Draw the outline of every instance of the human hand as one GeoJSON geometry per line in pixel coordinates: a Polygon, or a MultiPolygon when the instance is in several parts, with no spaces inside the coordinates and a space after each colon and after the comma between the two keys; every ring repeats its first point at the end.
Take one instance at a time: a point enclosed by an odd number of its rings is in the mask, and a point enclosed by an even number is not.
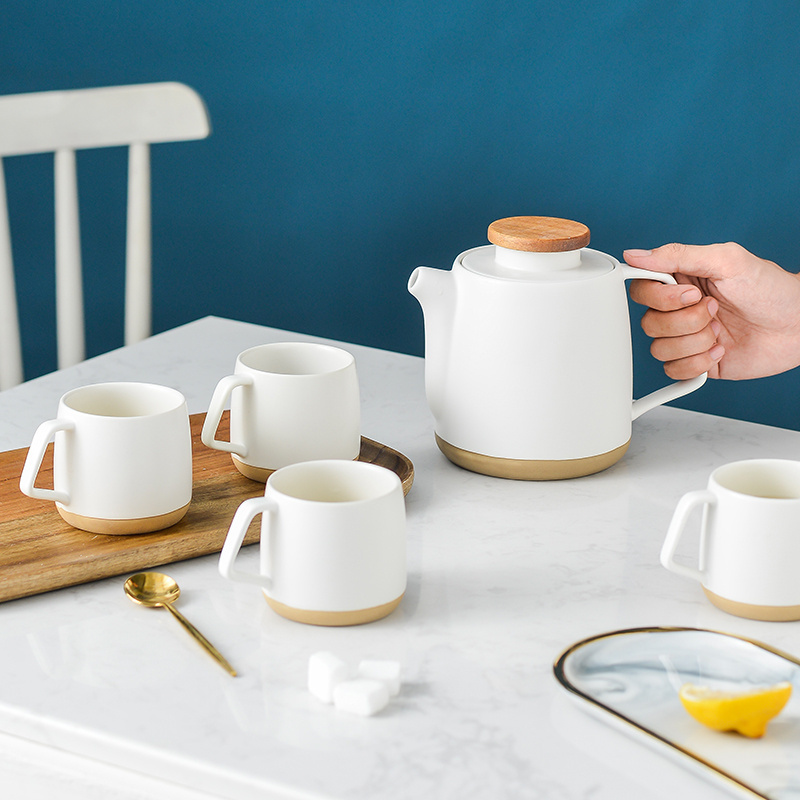
{"type": "Polygon", "coordinates": [[[630,286],[630,296],[635,302],[649,307],[640,321],[644,332],[653,339],[650,353],[665,364],[665,371],[672,379],[688,379],[707,371],[710,377],[735,380],[773,375],[800,366],[800,278],[771,262],[761,259],[734,243],[701,246],[668,244],[651,251],[629,250],[624,253],[625,261],[632,266],[654,271],[674,274],[677,285],[662,284],[656,281],[634,280],[630,286]]]}

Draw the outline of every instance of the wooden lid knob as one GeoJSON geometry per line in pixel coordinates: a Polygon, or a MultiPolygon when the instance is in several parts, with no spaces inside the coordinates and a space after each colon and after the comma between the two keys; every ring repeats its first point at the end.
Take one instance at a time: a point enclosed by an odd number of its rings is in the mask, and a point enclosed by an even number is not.
{"type": "Polygon", "coordinates": [[[579,249],[588,245],[590,240],[590,232],[587,226],[581,223],[559,218],[532,216],[520,216],[506,218],[493,222],[488,229],[488,238],[491,243],[507,249],[530,252],[561,252],[579,249]]]}

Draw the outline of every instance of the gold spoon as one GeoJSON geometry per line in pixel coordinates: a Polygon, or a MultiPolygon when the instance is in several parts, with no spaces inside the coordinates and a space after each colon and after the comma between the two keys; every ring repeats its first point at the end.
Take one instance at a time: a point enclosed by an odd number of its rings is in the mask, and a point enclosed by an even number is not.
{"type": "Polygon", "coordinates": [[[142,572],[129,577],[124,584],[124,590],[127,596],[136,603],[149,607],[166,607],[194,638],[228,671],[231,676],[236,676],[236,671],[211,643],[179,612],[171,604],[179,597],[180,589],[177,583],[170,577],[162,573],[154,572],[142,572]]]}

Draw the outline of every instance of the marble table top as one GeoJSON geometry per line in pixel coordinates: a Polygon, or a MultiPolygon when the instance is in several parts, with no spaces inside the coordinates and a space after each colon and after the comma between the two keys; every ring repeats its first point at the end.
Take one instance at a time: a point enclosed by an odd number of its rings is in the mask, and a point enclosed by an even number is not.
{"type": "MultiPolygon", "coordinates": [[[[395,613],[374,624],[334,630],[285,621],[269,609],[256,587],[225,582],[214,555],[168,565],[183,589],[179,607],[240,670],[232,680],[165,613],[141,609],[124,598],[121,577],[0,604],[0,790],[5,798],[150,798],[163,791],[180,800],[208,798],[545,798],[555,800],[731,796],[656,750],[583,712],[555,682],[552,662],[576,640],[623,628],[670,625],[704,628],[743,635],[800,655],[800,623],[765,623],[731,617],[707,603],[699,586],[662,569],[657,558],[674,506],[684,492],[703,487],[711,470],[727,461],[752,457],[800,458],[800,433],[670,408],[655,409],[634,422],[631,447],[622,461],[599,475],[547,483],[507,481],[474,474],[451,465],[435,447],[432,419],[425,402],[422,359],[345,343],[355,356],[362,393],[363,434],[403,452],[415,464],[415,482],[407,498],[409,578],[407,595],[395,613]],[[387,658],[402,664],[402,690],[383,713],[363,719],[318,703],[305,689],[308,657],[326,649],[353,664],[364,658],[387,658]]],[[[106,380],[144,380],[172,385],[186,395],[191,413],[204,411],[217,379],[230,372],[237,352],[259,343],[315,337],[210,317],[0,393],[0,450],[27,446],[38,423],[54,416],[58,397],[71,387],[106,380]]]]}

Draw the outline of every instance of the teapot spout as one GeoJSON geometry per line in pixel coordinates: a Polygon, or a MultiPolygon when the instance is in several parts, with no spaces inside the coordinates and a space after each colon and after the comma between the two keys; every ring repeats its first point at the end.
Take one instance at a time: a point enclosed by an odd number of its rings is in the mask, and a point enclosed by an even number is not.
{"type": "Polygon", "coordinates": [[[408,282],[408,291],[419,301],[425,313],[436,304],[438,297],[442,301],[445,294],[449,289],[452,277],[450,272],[428,267],[418,267],[412,273],[408,282]]]}
{"type": "Polygon", "coordinates": [[[454,322],[455,290],[452,271],[448,271],[426,267],[418,267],[410,276],[407,289],[419,302],[423,311],[425,334],[425,371],[426,393],[429,407],[436,418],[443,402],[444,384],[449,356],[452,329],[454,322]]]}
{"type": "Polygon", "coordinates": [[[408,290],[418,301],[422,307],[426,331],[426,354],[430,341],[439,342],[444,338],[443,334],[451,328],[452,322],[454,286],[452,272],[428,267],[417,267],[410,276],[408,283],[408,290]]]}

